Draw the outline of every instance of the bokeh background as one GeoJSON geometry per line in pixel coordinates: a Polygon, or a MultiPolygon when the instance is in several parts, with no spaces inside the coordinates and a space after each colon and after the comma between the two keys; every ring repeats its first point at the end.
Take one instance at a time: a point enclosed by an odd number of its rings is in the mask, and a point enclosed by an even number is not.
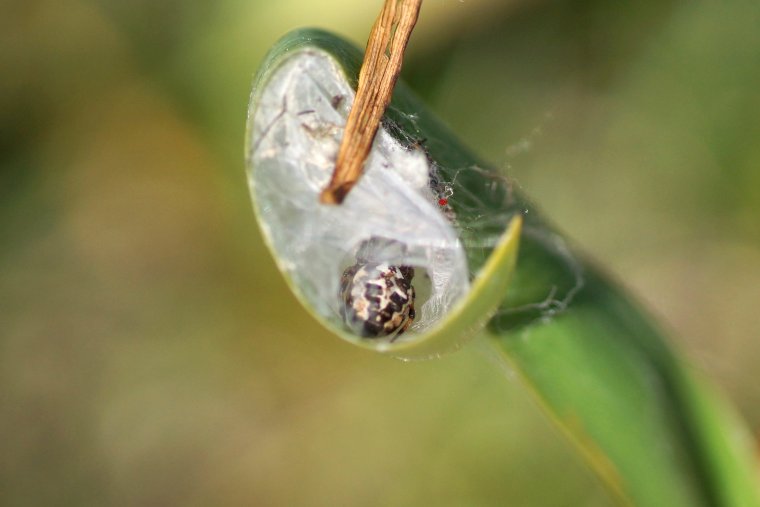
{"type": "MultiPolygon", "coordinates": [[[[426,505],[609,506],[602,487],[534,404],[513,374],[487,361],[478,344],[437,361],[406,364],[351,347],[319,328],[290,295],[263,245],[251,211],[243,165],[244,123],[252,76],[268,47],[288,30],[306,25],[328,28],[363,46],[381,1],[223,0],[196,2],[173,0],[4,0],[0,10],[0,505],[426,505]]],[[[755,433],[760,427],[760,310],[760,5],[753,1],[426,0],[405,64],[406,79],[469,144],[515,178],[557,224],[621,280],[672,330],[674,344],[726,393],[755,433]]]]}

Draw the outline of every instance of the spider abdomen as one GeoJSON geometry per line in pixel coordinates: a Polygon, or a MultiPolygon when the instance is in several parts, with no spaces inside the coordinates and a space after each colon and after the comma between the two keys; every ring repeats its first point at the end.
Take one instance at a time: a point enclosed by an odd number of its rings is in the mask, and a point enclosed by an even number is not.
{"type": "Polygon", "coordinates": [[[372,263],[367,262],[355,264],[344,271],[341,282],[342,313],[346,324],[355,332],[363,337],[376,338],[389,336],[393,339],[408,329],[415,317],[414,303],[415,295],[414,288],[411,283],[414,276],[414,269],[409,266],[397,266],[386,263],[372,263]]]}

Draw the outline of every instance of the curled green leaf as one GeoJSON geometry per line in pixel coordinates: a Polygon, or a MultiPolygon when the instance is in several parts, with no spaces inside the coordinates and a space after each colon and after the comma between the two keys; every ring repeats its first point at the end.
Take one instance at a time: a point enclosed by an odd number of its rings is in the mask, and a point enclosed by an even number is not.
{"type": "Polygon", "coordinates": [[[249,114],[249,180],[257,214],[269,246],[283,273],[304,306],[334,333],[360,346],[408,358],[434,356],[458,346],[483,328],[501,303],[516,260],[523,216],[511,196],[511,182],[474,164],[454,165],[425,143],[435,135],[416,123],[424,120],[392,103],[392,116],[386,119],[375,140],[363,177],[341,206],[324,206],[318,197],[333,171],[335,153],[353,96],[352,79],[342,62],[315,42],[326,42],[328,35],[307,31],[273,52],[255,86],[249,114]],[[471,192],[472,175],[479,177],[484,196],[499,200],[499,206],[490,206],[471,192]]]}
{"type": "Polygon", "coordinates": [[[556,232],[509,180],[475,157],[400,82],[370,155],[365,175],[341,206],[325,208],[318,203],[318,194],[328,181],[359,68],[361,52],[326,32],[307,30],[286,35],[270,52],[256,81],[250,105],[247,155],[254,206],[266,240],[284,276],[302,304],[324,325],[353,344],[405,358],[431,357],[452,350],[484,328],[499,357],[513,365],[545,410],[571,440],[621,504],[643,506],[759,506],[756,465],[743,428],[728,406],[683,362],[654,323],[622,289],[590,263],[556,232]],[[385,274],[391,291],[401,290],[402,306],[382,319],[399,318],[389,334],[364,334],[344,305],[357,301],[345,284],[377,256],[383,257],[364,273],[369,302],[381,288],[371,273],[385,274]],[[409,278],[415,290],[404,289],[409,278]]]}

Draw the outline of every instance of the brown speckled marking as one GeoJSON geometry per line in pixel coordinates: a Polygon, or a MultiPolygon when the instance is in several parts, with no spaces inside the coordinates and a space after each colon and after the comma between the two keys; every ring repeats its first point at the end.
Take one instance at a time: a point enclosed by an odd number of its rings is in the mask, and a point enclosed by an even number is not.
{"type": "Polygon", "coordinates": [[[367,338],[391,337],[391,342],[407,330],[414,320],[415,316],[414,304],[415,292],[411,282],[414,276],[414,269],[409,266],[395,266],[384,263],[360,262],[344,270],[341,280],[342,315],[347,325],[356,333],[367,338]]]}

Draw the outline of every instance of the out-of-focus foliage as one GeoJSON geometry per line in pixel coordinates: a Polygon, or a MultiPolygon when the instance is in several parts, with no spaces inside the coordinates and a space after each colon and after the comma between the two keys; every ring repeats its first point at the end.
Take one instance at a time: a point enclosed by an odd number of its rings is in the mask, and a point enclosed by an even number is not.
{"type": "MultiPolygon", "coordinates": [[[[15,1],[0,6],[0,373],[0,504],[397,505],[528,505],[609,505],[605,494],[508,373],[486,368],[476,346],[435,362],[404,364],[347,346],[318,328],[288,293],[256,231],[244,179],[242,142],[250,79],[264,52],[279,35],[296,26],[319,25],[347,35],[362,45],[376,10],[350,1],[214,2],[15,1]]],[[[760,312],[760,120],[760,8],[751,2],[643,2],[627,5],[601,1],[527,2],[428,0],[413,38],[406,73],[436,109],[476,148],[514,175],[552,218],[627,283],[683,338],[678,344],[730,394],[754,428],[760,427],[760,393],[753,375],[760,361],[760,312]]]]}

